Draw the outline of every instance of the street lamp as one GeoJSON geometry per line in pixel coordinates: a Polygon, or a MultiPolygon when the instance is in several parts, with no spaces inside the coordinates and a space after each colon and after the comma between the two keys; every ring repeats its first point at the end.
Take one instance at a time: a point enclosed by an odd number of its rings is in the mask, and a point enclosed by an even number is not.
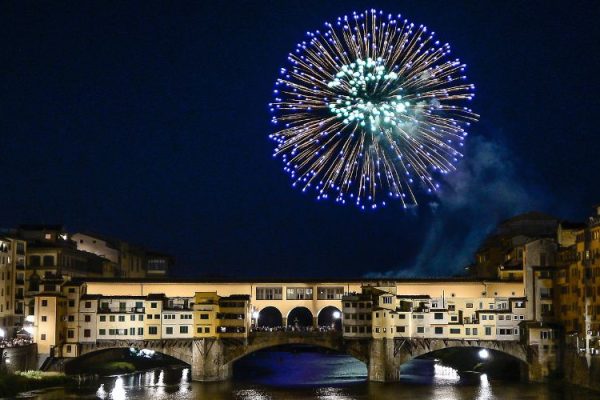
{"type": "Polygon", "coordinates": [[[333,314],[333,318],[336,319],[340,319],[341,317],[341,313],[338,311],[334,311],[333,314]]]}
{"type": "Polygon", "coordinates": [[[478,353],[479,358],[483,360],[485,360],[489,358],[489,351],[485,349],[481,349],[478,353]]]}

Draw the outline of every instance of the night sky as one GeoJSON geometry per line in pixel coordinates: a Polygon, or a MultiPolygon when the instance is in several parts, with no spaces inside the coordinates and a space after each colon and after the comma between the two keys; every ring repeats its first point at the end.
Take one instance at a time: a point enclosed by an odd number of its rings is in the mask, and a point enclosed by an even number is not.
{"type": "Polygon", "coordinates": [[[600,200],[600,146],[598,120],[600,105],[600,2],[502,1],[302,1],[267,2],[217,1],[181,2],[72,2],[67,4],[4,2],[0,5],[0,172],[0,226],[13,227],[20,223],[64,223],[70,231],[95,231],[175,255],[177,276],[290,277],[426,276],[449,275],[461,270],[482,238],[500,220],[532,208],[570,219],[583,219],[600,200]],[[451,42],[454,55],[467,63],[469,80],[478,86],[473,107],[482,117],[470,132],[465,158],[439,198],[424,198],[418,210],[404,211],[398,203],[373,213],[320,201],[293,188],[279,161],[272,158],[268,104],[279,68],[286,65],[286,54],[311,31],[343,14],[373,6],[429,26],[441,40],[451,42]]]}

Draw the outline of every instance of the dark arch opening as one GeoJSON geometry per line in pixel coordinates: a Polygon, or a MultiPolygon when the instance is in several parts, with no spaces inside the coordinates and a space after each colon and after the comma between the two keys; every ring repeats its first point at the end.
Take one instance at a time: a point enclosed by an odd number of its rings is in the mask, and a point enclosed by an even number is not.
{"type": "Polygon", "coordinates": [[[270,328],[279,327],[283,326],[283,320],[281,312],[275,307],[270,306],[264,308],[260,310],[256,323],[258,327],[266,327],[270,328]]]}
{"type": "MultiPolygon", "coordinates": [[[[526,378],[527,364],[519,358],[504,352],[492,349],[480,347],[448,347],[443,349],[434,351],[420,356],[414,359],[415,361],[424,360],[430,360],[433,367],[434,363],[455,369],[462,380],[475,379],[479,379],[479,375],[485,374],[489,377],[496,379],[515,380],[526,378]]],[[[412,364],[408,363],[404,368],[410,368],[412,364]]]]}
{"type": "Polygon", "coordinates": [[[350,355],[342,353],[330,348],[310,345],[286,344],[287,345],[270,346],[245,355],[234,361],[232,365],[232,378],[236,381],[242,381],[273,386],[318,385],[334,385],[365,381],[368,374],[366,363],[350,355]]]}
{"type": "Polygon", "coordinates": [[[337,331],[341,331],[342,327],[342,315],[341,311],[337,308],[333,306],[327,306],[320,311],[318,315],[318,326],[323,327],[331,328],[337,331]]]}
{"type": "Polygon", "coordinates": [[[311,312],[308,308],[304,307],[297,307],[292,309],[289,314],[287,320],[287,326],[299,328],[310,327],[313,325],[313,316],[311,312]]]}
{"type": "Polygon", "coordinates": [[[188,364],[178,359],[157,351],[134,348],[108,348],[90,352],[69,360],[65,362],[64,367],[65,374],[86,374],[111,375],[146,370],[159,367],[177,365],[188,366],[188,364]]]}

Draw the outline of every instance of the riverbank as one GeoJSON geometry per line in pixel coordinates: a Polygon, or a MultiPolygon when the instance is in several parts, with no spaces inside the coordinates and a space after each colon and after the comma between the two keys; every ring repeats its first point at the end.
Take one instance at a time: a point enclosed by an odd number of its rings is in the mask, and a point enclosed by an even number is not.
{"type": "Polygon", "coordinates": [[[4,397],[13,396],[19,393],[38,389],[56,387],[67,387],[75,382],[73,378],[69,377],[62,373],[54,372],[30,371],[25,372],[20,372],[4,374],[0,374],[0,397],[4,397]]]}

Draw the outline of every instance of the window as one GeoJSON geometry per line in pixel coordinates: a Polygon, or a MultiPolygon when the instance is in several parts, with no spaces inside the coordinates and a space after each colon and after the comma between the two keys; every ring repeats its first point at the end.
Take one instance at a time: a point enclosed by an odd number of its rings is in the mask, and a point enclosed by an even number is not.
{"type": "Polygon", "coordinates": [[[200,319],[207,320],[209,318],[209,314],[200,314],[200,319]]]}
{"type": "Polygon", "coordinates": [[[474,328],[472,329],[473,335],[478,335],[478,328],[474,328]]]}
{"type": "Polygon", "coordinates": [[[282,287],[256,287],[256,300],[282,300],[282,287]]]}
{"type": "Polygon", "coordinates": [[[137,334],[141,336],[142,334],[143,336],[143,327],[142,329],[141,327],[137,329],[137,334]]]}
{"type": "Polygon", "coordinates": [[[444,318],[444,317],[443,313],[434,313],[434,319],[436,320],[440,320],[444,318]]]}
{"type": "Polygon", "coordinates": [[[41,306],[43,307],[47,307],[48,305],[48,301],[46,300],[42,300],[41,302],[41,306]]]}
{"type": "Polygon", "coordinates": [[[109,321],[112,322],[116,321],[115,320],[115,316],[114,315],[110,315],[109,317],[109,321]]]}
{"type": "Polygon", "coordinates": [[[424,333],[424,327],[420,326],[421,327],[417,327],[417,333],[424,333]]]}
{"type": "Polygon", "coordinates": [[[133,314],[131,315],[130,316],[130,321],[135,321],[135,315],[133,314]]]}
{"type": "Polygon", "coordinates": [[[41,340],[45,341],[46,339],[46,334],[41,334],[41,340]]]}
{"type": "Polygon", "coordinates": [[[92,304],[91,301],[86,301],[84,304],[85,308],[91,308],[92,304]]]}
{"type": "Polygon", "coordinates": [[[460,329],[458,328],[451,328],[450,330],[450,334],[460,334],[460,329]]]}
{"type": "Polygon", "coordinates": [[[434,329],[434,333],[437,334],[443,334],[443,327],[435,327],[434,329]]]}
{"type": "Polygon", "coordinates": [[[105,315],[101,315],[99,318],[100,322],[104,322],[106,321],[106,317],[105,315]]]}
{"type": "Polygon", "coordinates": [[[70,322],[74,322],[75,320],[75,316],[73,315],[69,315],[68,317],[68,321],[70,322]]]}
{"type": "Polygon", "coordinates": [[[85,315],[84,317],[84,321],[87,322],[91,322],[91,316],[89,315],[85,315]]]}
{"type": "Polygon", "coordinates": [[[157,327],[155,326],[150,326],[148,330],[149,334],[152,335],[156,335],[157,333],[157,327]]]}
{"type": "Polygon", "coordinates": [[[525,302],[523,301],[517,301],[514,303],[514,307],[517,308],[525,308],[525,302]]]}
{"type": "Polygon", "coordinates": [[[139,321],[143,321],[144,320],[144,316],[145,315],[142,314],[138,315],[138,319],[139,321]]]}
{"type": "Polygon", "coordinates": [[[87,338],[91,337],[91,330],[89,329],[84,329],[84,337],[87,338]]]}
{"type": "Polygon", "coordinates": [[[489,320],[494,320],[494,315],[489,315],[489,320]]]}
{"type": "Polygon", "coordinates": [[[106,330],[104,329],[99,329],[99,336],[103,336],[106,335],[106,330]]]}
{"type": "Polygon", "coordinates": [[[287,288],[286,293],[286,299],[289,300],[312,300],[313,298],[313,289],[311,288],[287,288]]]}
{"type": "Polygon", "coordinates": [[[405,326],[396,326],[396,332],[399,333],[404,333],[405,331],[405,326]]]}
{"type": "Polygon", "coordinates": [[[68,330],[67,331],[67,338],[72,339],[73,339],[75,335],[74,334],[74,330],[70,329],[68,330]]]}
{"type": "Polygon", "coordinates": [[[489,336],[490,335],[492,334],[492,328],[490,327],[485,327],[485,335],[489,336]]]}
{"type": "Polygon", "coordinates": [[[154,319],[160,319],[160,314],[154,314],[154,319]]]}
{"type": "Polygon", "coordinates": [[[136,335],[135,334],[135,328],[131,327],[130,329],[129,327],[129,334],[132,336],[136,335]]]}
{"type": "Polygon", "coordinates": [[[54,256],[49,255],[45,255],[44,257],[43,255],[43,266],[54,266],[54,256]]]}
{"type": "Polygon", "coordinates": [[[471,332],[471,328],[465,328],[465,335],[468,335],[466,336],[470,335],[471,332]]]}
{"type": "Polygon", "coordinates": [[[43,322],[47,322],[47,316],[41,316],[41,321],[43,322]]]}
{"type": "Polygon", "coordinates": [[[152,319],[153,318],[152,314],[148,314],[147,317],[147,319],[152,319]]]}
{"type": "Polygon", "coordinates": [[[157,303],[155,302],[151,302],[150,305],[151,308],[157,308],[157,303]]]}
{"type": "Polygon", "coordinates": [[[392,304],[392,297],[390,296],[384,296],[383,299],[383,303],[386,304],[392,304]]]}
{"type": "Polygon", "coordinates": [[[68,293],[75,293],[75,288],[70,287],[69,289],[68,287],[68,293]]]}
{"type": "Polygon", "coordinates": [[[380,328],[378,327],[375,328],[375,333],[380,333],[380,328]]]}
{"type": "Polygon", "coordinates": [[[41,257],[37,255],[33,255],[29,257],[29,262],[31,267],[39,267],[41,263],[41,257]]]}
{"type": "Polygon", "coordinates": [[[481,316],[481,320],[487,320],[487,315],[486,314],[482,314],[481,316]]]}
{"type": "Polygon", "coordinates": [[[125,322],[125,316],[123,315],[119,315],[118,317],[118,321],[121,322],[125,322]]]}
{"type": "Polygon", "coordinates": [[[205,327],[204,329],[204,333],[210,333],[210,328],[209,327],[205,327]]]}
{"type": "Polygon", "coordinates": [[[399,314],[398,317],[400,319],[406,319],[406,315],[404,314],[399,314]]]}
{"type": "Polygon", "coordinates": [[[344,293],[344,287],[317,287],[317,298],[320,300],[337,300],[341,299],[344,293]]]}
{"type": "Polygon", "coordinates": [[[169,335],[173,334],[173,327],[166,327],[166,334],[169,335]]]}
{"type": "Polygon", "coordinates": [[[180,326],[179,332],[182,334],[187,334],[188,332],[188,326],[180,326]]]}

